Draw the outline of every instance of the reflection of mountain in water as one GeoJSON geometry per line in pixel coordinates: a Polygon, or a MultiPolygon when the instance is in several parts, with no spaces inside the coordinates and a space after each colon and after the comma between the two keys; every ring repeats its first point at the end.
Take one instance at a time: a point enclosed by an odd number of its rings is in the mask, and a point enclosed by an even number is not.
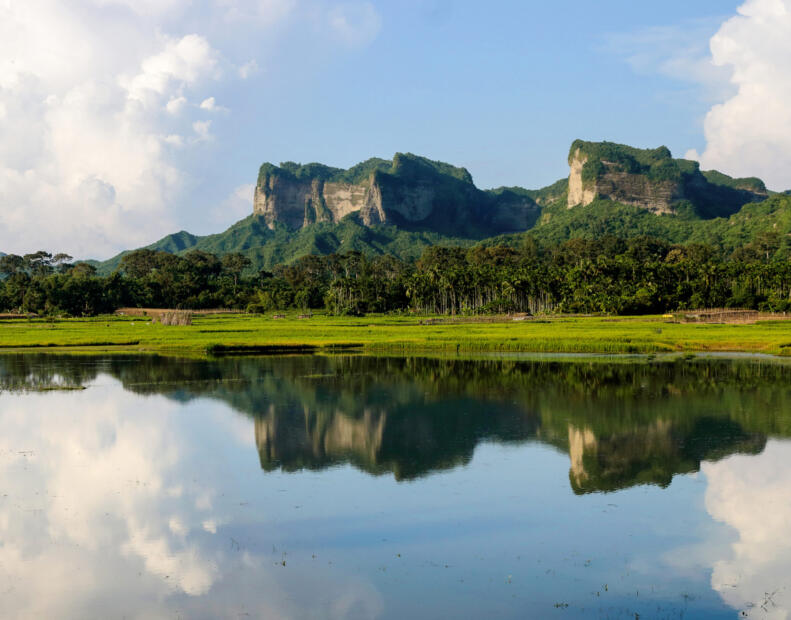
{"type": "Polygon", "coordinates": [[[485,407],[469,398],[430,403],[395,403],[390,407],[368,407],[351,416],[339,410],[321,411],[310,409],[284,411],[273,405],[265,414],[255,419],[256,438],[262,469],[269,470],[279,468],[289,471],[302,468],[321,468],[338,463],[349,462],[372,474],[393,473],[397,479],[406,479],[469,463],[476,445],[483,440],[518,441],[536,437],[537,420],[513,408],[503,409],[493,405],[485,407]]]}
{"type": "Polygon", "coordinates": [[[654,423],[620,434],[597,437],[590,428],[582,430],[570,424],[568,444],[571,462],[570,482],[575,493],[616,490],[623,487],[638,484],[656,484],[664,487],[669,485],[674,475],[698,471],[702,460],[715,460],[733,453],[759,454],[765,446],[767,436],[757,433],[748,433],[738,424],[728,418],[697,418],[690,430],[665,419],[658,419],[654,423]]]}
{"type": "Polygon", "coordinates": [[[721,360],[711,361],[643,363],[484,361],[342,357],[235,358],[207,361],[149,357],[74,358],[36,355],[0,356],[0,382],[50,373],[84,383],[104,371],[119,379],[128,390],[143,394],[163,394],[183,402],[201,396],[221,400],[252,417],[261,465],[265,470],[317,469],[348,462],[371,474],[393,473],[397,479],[407,479],[466,464],[480,441],[517,442],[539,440],[569,453],[571,486],[577,493],[608,491],[644,483],[667,485],[675,474],[697,471],[702,460],[715,460],[734,453],[759,453],[768,436],[791,436],[791,368],[780,364],[721,360]]]}

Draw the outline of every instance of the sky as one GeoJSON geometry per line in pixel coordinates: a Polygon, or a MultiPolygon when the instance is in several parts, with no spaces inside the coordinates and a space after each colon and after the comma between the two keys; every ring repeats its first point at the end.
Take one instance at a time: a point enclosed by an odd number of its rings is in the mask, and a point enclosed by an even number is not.
{"type": "Polygon", "coordinates": [[[250,213],[257,169],[265,161],[321,162],[344,168],[373,156],[389,158],[396,152],[411,152],[466,167],[480,188],[512,185],[538,189],[567,175],[567,152],[573,139],[609,140],[646,148],[667,145],[673,153],[735,176],[760,176],[775,191],[791,185],[791,0],[666,0],[660,4],[627,0],[492,0],[0,0],[0,252],[26,253],[40,249],[102,259],[182,229],[198,234],[218,232],[250,213]]]}

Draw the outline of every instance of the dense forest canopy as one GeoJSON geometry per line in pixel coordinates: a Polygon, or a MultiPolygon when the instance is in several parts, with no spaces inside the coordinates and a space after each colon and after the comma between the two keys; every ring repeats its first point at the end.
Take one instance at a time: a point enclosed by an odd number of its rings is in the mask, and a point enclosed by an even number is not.
{"type": "Polygon", "coordinates": [[[791,311],[791,247],[788,236],[768,230],[731,252],[707,243],[674,244],[646,235],[626,239],[606,234],[594,239],[578,238],[554,244],[542,244],[527,235],[517,247],[500,244],[469,247],[428,246],[417,261],[405,261],[391,255],[367,256],[359,251],[304,256],[289,264],[278,264],[271,270],[251,270],[250,258],[237,252],[218,255],[194,249],[181,255],[146,249],[125,253],[116,270],[108,276],[98,276],[95,267],[84,262],[73,264],[70,256],[41,251],[23,256],[11,255],[0,257],[0,310],[76,316],[104,313],[126,306],[197,309],[223,307],[259,312],[288,308],[325,308],[336,314],[415,311],[429,313],[570,312],[628,314],[654,313],[701,307],[741,307],[775,311],[791,311]]]}

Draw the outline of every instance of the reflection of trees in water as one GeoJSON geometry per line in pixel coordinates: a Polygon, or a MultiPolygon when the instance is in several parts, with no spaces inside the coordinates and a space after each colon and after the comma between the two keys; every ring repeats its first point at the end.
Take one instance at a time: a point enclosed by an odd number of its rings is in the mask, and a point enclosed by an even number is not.
{"type": "Polygon", "coordinates": [[[142,394],[161,394],[184,401],[200,396],[221,400],[252,417],[262,467],[267,470],[317,469],[348,462],[372,474],[391,473],[401,480],[468,463],[480,441],[516,442],[537,439],[568,452],[571,461],[570,482],[575,492],[607,491],[642,483],[668,485],[674,475],[698,470],[701,460],[714,460],[736,452],[755,453],[762,451],[767,436],[791,436],[791,367],[781,364],[723,360],[629,363],[521,361],[507,360],[470,361],[411,358],[328,357],[232,358],[213,360],[185,360],[154,356],[93,358],[21,355],[0,357],[0,380],[55,374],[85,383],[103,371],[119,379],[127,390],[142,394]]]}
{"type": "Polygon", "coordinates": [[[51,363],[55,359],[51,356],[31,354],[33,355],[0,355],[0,392],[14,392],[37,391],[66,386],[71,387],[83,386],[87,382],[95,378],[97,371],[90,364],[81,364],[76,361],[68,363],[51,363]]]}

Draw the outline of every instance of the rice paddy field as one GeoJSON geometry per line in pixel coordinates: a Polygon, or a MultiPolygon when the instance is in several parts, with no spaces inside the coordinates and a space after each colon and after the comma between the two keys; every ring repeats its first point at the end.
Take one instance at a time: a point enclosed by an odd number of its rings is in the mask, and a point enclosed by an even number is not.
{"type": "Polygon", "coordinates": [[[434,323],[424,317],[383,315],[350,318],[320,315],[301,320],[295,314],[276,319],[271,316],[228,314],[193,316],[191,325],[169,326],[151,322],[147,317],[107,316],[79,319],[18,319],[0,320],[0,350],[25,349],[84,349],[94,351],[149,351],[196,355],[231,353],[269,353],[354,350],[370,353],[434,352],[443,353],[534,352],[541,353],[606,353],[739,352],[791,356],[791,321],[763,321],[753,324],[679,324],[662,317],[555,317],[522,321],[434,323]]]}

